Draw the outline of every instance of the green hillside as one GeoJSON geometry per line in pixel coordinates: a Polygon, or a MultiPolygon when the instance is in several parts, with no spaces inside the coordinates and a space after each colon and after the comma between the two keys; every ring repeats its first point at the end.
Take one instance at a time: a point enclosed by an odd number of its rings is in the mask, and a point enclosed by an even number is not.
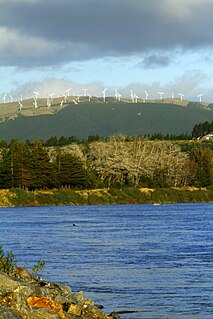
{"type": "MultiPolygon", "coordinates": [[[[178,135],[184,133],[191,133],[195,124],[202,122],[213,120],[213,110],[209,108],[194,107],[192,101],[186,108],[186,106],[160,102],[133,103],[112,101],[107,103],[85,101],[78,104],[71,103],[62,108],[59,106],[53,106],[48,110],[47,114],[42,113],[39,109],[32,110],[31,114],[27,114],[23,112],[18,112],[14,115],[0,123],[0,139],[8,141],[15,138],[22,140],[28,139],[32,140],[37,139],[47,139],[51,136],[68,136],[75,135],[80,138],[85,138],[91,135],[97,134],[104,137],[121,133],[127,135],[140,135],[157,133],[178,135]]],[[[44,106],[41,106],[41,110],[44,110],[44,106]]]]}

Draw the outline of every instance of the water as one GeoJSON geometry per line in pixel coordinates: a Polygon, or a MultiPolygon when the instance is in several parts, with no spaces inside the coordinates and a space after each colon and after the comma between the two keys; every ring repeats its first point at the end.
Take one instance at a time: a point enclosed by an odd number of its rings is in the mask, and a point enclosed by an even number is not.
{"type": "Polygon", "coordinates": [[[44,279],[70,285],[74,291],[83,290],[86,297],[94,299],[97,304],[104,304],[106,313],[121,309],[144,309],[145,313],[122,315],[122,318],[134,319],[138,318],[155,319],[161,318],[168,319],[207,319],[213,317],[213,204],[178,204],[157,206],[151,205],[60,207],[44,207],[0,208],[0,243],[6,251],[12,250],[18,260],[30,268],[42,257],[48,262],[41,274],[44,279]]]}

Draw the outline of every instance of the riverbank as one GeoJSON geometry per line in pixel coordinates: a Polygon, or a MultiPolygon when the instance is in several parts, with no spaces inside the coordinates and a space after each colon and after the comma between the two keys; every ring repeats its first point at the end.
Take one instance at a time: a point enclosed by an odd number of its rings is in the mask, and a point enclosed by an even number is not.
{"type": "Polygon", "coordinates": [[[213,202],[213,189],[178,188],[162,189],[154,189],[142,188],[138,189],[134,188],[124,188],[120,189],[114,188],[106,189],[84,190],[60,189],[35,191],[31,192],[20,189],[0,190],[0,207],[27,206],[41,206],[80,205],[101,205],[124,204],[158,204],[181,203],[188,203],[195,202],[193,203],[206,202],[213,202]]]}
{"type": "Polygon", "coordinates": [[[47,282],[39,277],[33,276],[25,269],[17,267],[11,276],[6,273],[1,271],[0,272],[0,318],[3,319],[69,319],[116,319],[121,317],[116,313],[112,313],[110,316],[106,315],[99,309],[100,307],[94,305],[93,301],[84,297],[83,292],[72,293],[72,289],[68,286],[47,282]]]}

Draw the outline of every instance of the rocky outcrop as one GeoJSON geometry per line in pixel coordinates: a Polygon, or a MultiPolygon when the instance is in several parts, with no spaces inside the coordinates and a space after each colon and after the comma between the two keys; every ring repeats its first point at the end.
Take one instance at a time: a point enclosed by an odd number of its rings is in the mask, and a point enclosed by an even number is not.
{"type": "Polygon", "coordinates": [[[33,276],[27,271],[24,269],[17,268],[17,271],[12,276],[10,276],[0,271],[0,318],[3,319],[77,319],[108,319],[119,318],[113,314],[108,316],[102,312],[99,308],[95,306],[93,301],[85,298],[83,292],[73,293],[70,287],[64,285],[47,282],[39,277],[33,276]]]}

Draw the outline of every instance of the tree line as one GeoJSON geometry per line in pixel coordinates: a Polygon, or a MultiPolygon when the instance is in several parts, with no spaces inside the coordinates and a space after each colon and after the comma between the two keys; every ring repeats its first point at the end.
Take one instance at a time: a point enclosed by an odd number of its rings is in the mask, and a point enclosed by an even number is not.
{"type": "Polygon", "coordinates": [[[31,190],[42,189],[63,188],[61,187],[80,189],[108,187],[149,187],[158,188],[191,186],[202,187],[207,187],[213,184],[213,150],[204,143],[200,141],[177,142],[171,141],[152,141],[139,137],[129,140],[124,136],[118,135],[106,140],[96,140],[86,144],[74,143],[64,146],[45,146],[41,141],[37,141],[29,143],[16,140],[11,141],[9,145],[1,147],[0,168],[0,188],[4,189],[19,188],[31,190]]]}

